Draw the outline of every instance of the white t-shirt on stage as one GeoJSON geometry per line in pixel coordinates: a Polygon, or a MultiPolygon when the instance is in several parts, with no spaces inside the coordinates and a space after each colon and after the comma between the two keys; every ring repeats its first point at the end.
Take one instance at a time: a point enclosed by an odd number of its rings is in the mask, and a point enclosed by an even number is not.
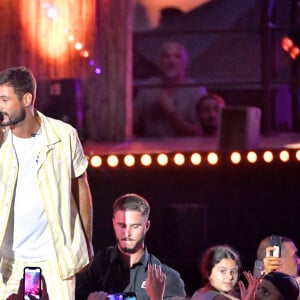
{"type": "Polygon", "coordinates": [[[3,245],[1,249],[2,253],[10,257],[16,257],[31,260],[29,259],[37,260],[46,258],[53,254],[53,244],[46,214],[38,186],[37,175],[39,154],[42,143],[42,133],[40,132],[33,137],[27,138],[20,138],[13,135],[13,142],[16,152],[18,158],[19,168],[14,200],[10,213],[10,218],[3,245]]]}

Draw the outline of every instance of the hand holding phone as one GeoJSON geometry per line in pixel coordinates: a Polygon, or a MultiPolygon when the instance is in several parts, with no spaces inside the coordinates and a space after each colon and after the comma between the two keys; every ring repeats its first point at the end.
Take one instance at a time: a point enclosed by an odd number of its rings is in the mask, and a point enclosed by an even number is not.
{"type": "Polygon", "coordinates": [[[24,284],[23,293],[23,300],[41,299],[41,268],[39,267],[26,267],[24,268],[23,281],[23,286],[24,284]]]}

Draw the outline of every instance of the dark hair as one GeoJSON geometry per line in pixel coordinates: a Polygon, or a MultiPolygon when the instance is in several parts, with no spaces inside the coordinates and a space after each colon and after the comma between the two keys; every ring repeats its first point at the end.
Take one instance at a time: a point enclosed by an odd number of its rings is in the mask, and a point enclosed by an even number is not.
{"type": "Polygon", "coordinates": [[[218,245],[207,248],[202,257],[200,265],[200,271],[205,285],[209,280],[213,267],[217,264],[223,259],[227,259],[229,258],[235,261],[238,267],[239,272],[241,269],[241,263],[239,255],[233,248],[227,245],[218,245]]]}
{"type": "Polygon", "coordinates": [[[202,104],[205,100],[212,99],[216,100],[217,101],[219,105],[224,106],[225,104],[225,100],[219,95],[215,93],[208,93],[207,95],[201,96],[197,102],[196,107],[196,111],[198,112],[201,108],[202,104]]]}
{"type": "Polygon", "coordinates": [[[141,196],[137,194],[132,193],[128,193],[128,194],[123,195],[116,199],[113,205],[113,215],[114,215],[116,211],[120,210],[124,211],[128,210],[132,210],[140,212],[143,216],[149,217],[150,211],[150,206],[146,199],[141,196]]]}
{"type": "Polygon", "coordinates": [[[279,292],[284,300],[297,300],[299,295],[299,286],[296,280],[293,276],[280,272],[271,272],[269,273],[263,277],[263,279],[270,281],[279,292]]]}
{"type": "Polygon", "coordinates": [[[31,93],[32,95],[33,102],[34,102],[36,93],[36,81],[31,71],[22,66],[20,67],[14,67],[6,69],[0,72],[0,85],[6,85],[13,88],[20,101],[25,93],[31,93]]]}

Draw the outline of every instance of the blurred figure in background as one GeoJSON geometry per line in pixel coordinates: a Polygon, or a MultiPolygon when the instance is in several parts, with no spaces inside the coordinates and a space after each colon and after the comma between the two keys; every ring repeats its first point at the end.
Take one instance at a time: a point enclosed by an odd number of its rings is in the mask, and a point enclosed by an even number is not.
{"type": "Polygon", "coordinates": [[[199,134],[199,125],[196,119],[196,103],[200,97],[207,94],[206,88],[202,86],[195,86],[194,82],[191,78],[187,77],[186,70],[188,66],[188,56],[187,51],[184,46],[179,43],[172,41],[164,43],[160,51],[158,61],[158,65],[160,72],[160,76],[150,78],[144,83],[150,87],[140,88],[134,101],[134,133],[142,136],[153,137],[184,136],[194,136],[199,134]]]}
{"type": "Polygon", "coordinates": [[[210,93],[200,98],[196,106],[196,115],[199,123],[201,127],[200,131],[200,135],[207,136],[213,136],[217,135],[218,129],[219,131],[220,123],[221,109],[225,106],[225,102],[223,98],[219,95],[214,93],[210,93]]]}

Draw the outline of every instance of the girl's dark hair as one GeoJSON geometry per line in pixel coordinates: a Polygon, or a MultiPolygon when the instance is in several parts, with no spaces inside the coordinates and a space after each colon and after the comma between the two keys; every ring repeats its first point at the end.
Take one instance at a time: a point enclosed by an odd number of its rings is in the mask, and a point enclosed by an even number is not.
{"type": "Polygon", "coordinates": [[[241,261],[238,252],[236,251],[231,247],[227,245],[218,245],[207,248],[202,257],[200,265],[200,271],[205,285],[209,280],[213,267],[223,259],[227,259],[229,258],[235,261],[238,267],[239,273],[241,269],[241,261]]]}

